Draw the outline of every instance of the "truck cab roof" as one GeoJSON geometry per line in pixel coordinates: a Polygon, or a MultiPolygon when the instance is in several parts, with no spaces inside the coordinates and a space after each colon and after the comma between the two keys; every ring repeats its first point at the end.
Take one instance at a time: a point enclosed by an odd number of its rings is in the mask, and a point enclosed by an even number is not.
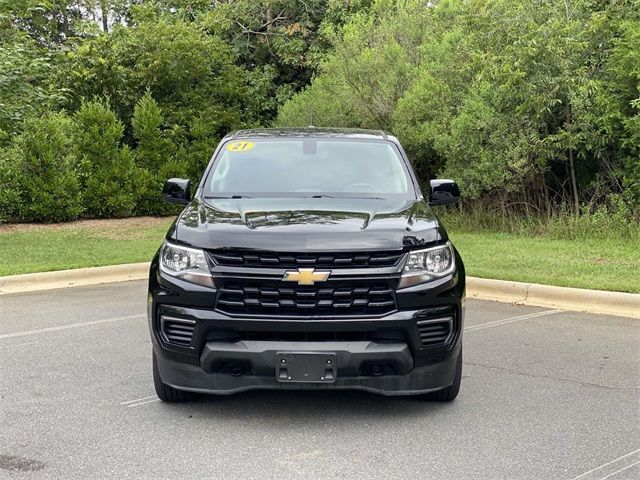
{"type": "Polygon", "coordinates": [[[261,137],[265,138],[286,137],[319,137],[338,138],[361,139],[369,139],[390,140],[397,144],[397,139],[393,136],[381,130],[375,130],[348,128],[329,128],[308,126],[310,127],[280,128],[261,128],[240,130],[232,132],[225,136],[224,140],[233,140],[249,138],[257,138],[261,137]]]}

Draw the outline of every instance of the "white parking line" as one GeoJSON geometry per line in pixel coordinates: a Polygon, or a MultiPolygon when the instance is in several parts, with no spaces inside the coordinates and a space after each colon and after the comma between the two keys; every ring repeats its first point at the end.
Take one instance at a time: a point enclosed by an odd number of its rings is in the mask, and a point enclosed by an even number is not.
{"type": "MultiPolygon", "coordinates": [[[[620,461],[626,458],[636,454],[640,452],[640,449],[638,449],[633,451],[619,457],[609,462],[603,464],[579,475],[570,480],[576,480],[584,478],[590,474],[595,472],[620,461]]],[[[631,467],[640,463],[640,461],[639,461],[627,466],[604,477],[602,477],[598,480],[604,480],[631,467]]]]}
{"type": "Polygon", "coordinates": [[[135,407],[151,403],[158,402],[160,401],[159,397],[154,399],[128,405],[128,408],[135,407]]]}
{"type": "Polygon", "coordinates": [[[140,401],[144,401],[149,399],[156,398],[156,395],[151,395],[149,396],[140,398],[126,401],[125,402],[121,402],[120,405],[124,405],[132,403],[135,403],[140,401]]]}
{"type": "Polygon", "coordinates": [[[601,478],[600,480],[605,480],[609,478],[630,468],[636,465],[640,464],[640,461],[638,461],[634,463],[620,469],[606,476],[601,478]]]}
{"type": "Polygon", "coordinates": [[[0,346],[0,349],[4,349],[12,347],[17,347],[35,344],[40,343],[37,341],[32,341],[34,342],[30,342],[15,344],[0,346]]]}
{"type": "Polygon", "coordinates": [[[120,321],[137,319],[146,317],[146,314],[136,314],[138,315],[133,315],[96,320],[92,321],[82,322],[39,329],[0,335],[0,339],[18,337],[43,333],[64,330],[69,329],[89,326],[120,321]]]}
{"type": "Polygon", "coordinates": [[[515,317],[508,318],[471,326],[465,328],[464,330],[465,332],[485,329],[521,321],[544,316],[560,313],[563,311],[561,310],[548,310],[546,311],[533,313],[515,317]]]}

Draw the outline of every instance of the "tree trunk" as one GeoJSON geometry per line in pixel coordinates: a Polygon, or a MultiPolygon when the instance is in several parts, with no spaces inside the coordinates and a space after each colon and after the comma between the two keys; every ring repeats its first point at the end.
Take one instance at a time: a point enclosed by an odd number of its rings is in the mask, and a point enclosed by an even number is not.
{"type": "MultiPolygon", "coordinates": [[[[573,148],[569,147],[567,151],[569,172],[573,205],[574,213],[577,217],[579,215],[580,211],[579,199],[575,169],[574,152],[573,148]]],[[[568,98],[565,109],[565,123],[564,128],[566,132],[570,134],[570,130],[572,118],[572,114],[571,105],[568,98]]]]}
{"type": "Polygon", "coordinates": [[[271,32],[273,28],[272,24],[273,22],[273,15],[272,10],[270,5],[268,5],[266,11],[266,28],[267,32],[271,32]]]}
{"type": "Polygon", "coordinates": [[[578,216],[580,212],[579,198],[575,171],[574,158],[574,154],[573,149],[569,149],[568,153],[569,163],[570,176],[573,196],[573,206],[575,215],[578,216]]]}
{"type": "Polygon", "coordinates": [[[104,33],[108,33],[108,17],[109,9],[107,4],[107,0],[103,0],[100,2],[101,12],[102,27],[104,33]]]}
{"type": "Polygon", "coordinates": [[[63,12],[62,32],[66,40],[68,39],[70,35],[69,20],[68,13],[66,9],[63,12]]]}
{"type": "Polygon", "coordinates": [[[543,189],[544,198],[543,199],[544,203],[544,207],[546,211],[547,215],[547,217],[551,217],[551,204],[549,190],[544,173],[542,173],[541,176],[541,181],[543,189]]]}

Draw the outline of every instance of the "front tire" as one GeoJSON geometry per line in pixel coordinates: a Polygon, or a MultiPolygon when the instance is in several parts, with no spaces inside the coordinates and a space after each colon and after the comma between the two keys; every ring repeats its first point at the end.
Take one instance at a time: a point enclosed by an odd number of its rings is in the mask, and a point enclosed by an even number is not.
{"type": "Polygon", "coordinates": [[[458,395],[460,390],[462,374],[462,352],[461,350],[457,360],[454,379],[452,385],[441,390],[424,394],[420,396],[423,400],[429,401],[449,402],[454,400],[458,395]]]}
{"type": "Polygon", "coordinates": [[[193,399],[193,393],[176,389],[164,383],[160,376],[155,353],[153,351],[153,377],[155,390],[157,395],[161,401],[173,403],[176,402],[183,402],[193,399]]]}

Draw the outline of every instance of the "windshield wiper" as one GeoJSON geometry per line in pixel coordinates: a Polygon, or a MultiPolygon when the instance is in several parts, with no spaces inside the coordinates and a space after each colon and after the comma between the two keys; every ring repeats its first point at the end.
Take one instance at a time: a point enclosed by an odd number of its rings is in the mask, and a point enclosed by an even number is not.
{"type": "Polygon", "coordinates": [[[231,195],[229,196],[204,196],[204,199],[242,199],[251,198],[251,197],[240,195],[231,195]]]}
{"type": "Polygon", "coordinates": [[[384,197],[366,196],[361,197],[357,196],[352,196],[346,195],[342,196],[336,196],[324,194],[318,194],[316,195],[308,196],[302,198],[330,198],[351,199],[374,199],[381,200],[385,199],[384,197]]]}

